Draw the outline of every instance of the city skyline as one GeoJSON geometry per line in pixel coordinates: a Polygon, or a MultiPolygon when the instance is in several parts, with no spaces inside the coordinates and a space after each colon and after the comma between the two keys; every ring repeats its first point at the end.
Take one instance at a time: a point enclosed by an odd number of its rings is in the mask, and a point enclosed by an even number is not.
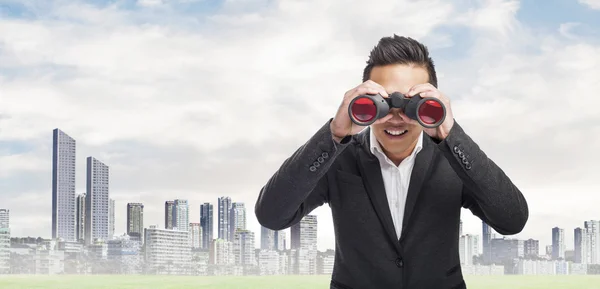
{"type": "MultiPolygon", "coordinates": [[[[530,218],[523,232],[514,238],[539,240],[543,244],[551,244],[553,227],[565,228],[564,237],[566,247],[574,248],[574,231],[585,220],[599,219],[600,188],[595,171],[600,156],[592,153],[600,144],[596,108],[600,101],[592,92],[600,89],[594,75],[600,74],[600,37],[591,29],[600,25],[600,9],[589,1],[550,1],[542,14],[531,1],[400,1],[356,4],[350,8],[344,1],[333,0],[327,15],[321,14],[322,2],[310,0],[298,5],[209,1],[82,1],[53,2],[34,0],[23,3],[11,0],[2,2],[0,25],[0,84],[3,90],[0,111],[0,203],[12,211],[13,234],[52,237],[52,129],[59,128],[76,140],[74,187],[65,182],[66,207],[75,206],[74,196],[86,193],[86,157],[93,156],[107,165],[110,171],[110,199],[115,200],[115,234],[126,233],[126,203],[144,203],[145,224],[163,226],[165,200],[188,199],[190,222],[200,222],[200,205],[209,201],[213,206],[214,237],[218,236],[218,197],[226,196],[247,206],[247,228],[257,234],[261,231],[252,209],[260,190],[284,160],[334,114],[345,92],[359,84],[369,51],[381,37],[397,34],[413,37],[428,45],[436,65],[441,90],[449,96],[457,121],[491,159],[500,166],[523,192],[530,206],[530,218]],[[365,10],[378,15],[378,22],[351,24],[365,10]],[[304,21],[308,10],[314,15],[311,24],[304,21]]],[[[335,246],[330,209],[325,205],[311,212],[319,217],[318,244],[320,251],[335,246]]],[[[481,220],[463,209],[463,232],[481,234],[481,220]]],[[[70,229],[77,216],[63,215],[70,229]]]]}
{"type": "MultiPolygon", "coordinates": [[[[259,238],[254,242],[257,249],[261,246],[263,229],[260,225],[258,231],[247,228],[247,212],[245,203],[233,200],[230,196],[219,196],[215,203],[205,202],[198,205],[199,209],[198,219],[191,218],[190,211],[191,207],[187,199],[164,200],[163,223],[153,223],[149,225],[164,229],[171,229],[179,223],[184,223],[182,229],[188,232],[188,226],[195,223],[202,224],[202,206],[209,204],[211,208],[211,215],[213,231],[208,233],[202,232],[202,235],[212,234],[214,239],[218,238],[230,241],[234,238],[233,231],[237,225],[230,222],[233,214],[237,214],[238,207],[242,209],[243,216],[236,218],[243,228],[254,233],[259,238]],[[228,206],[230,210],[223,210],[223,206],[228,206]],[[218,211],[212,211],[212,207],[217,207],[218,211]]],[[[73,207],[75,220],[75,238],[78,234],[79,198],[83,198],[86,202],[83,207],[86,213],[94,216],[92,208],[97,207],[105,210],[107,219],[102,219],[102,226],[97,228],[93,236],[102,236],[106,238],[112,228],[113,236],[127,234],[127,228],[129,224],[129,216],[130,204],[145,204],[138,202],[126,202],[126,213],[127,223],[123,226],[126,231],[116,235],[115,228],[122,227],[116,216],[121,214],[117,210],[111,211],[116,202],[107,194],[111,190],[109,182],[110,174],[110,166],[90,155],[86,158],[85,174],[85,192],[76,194],[73,207]],[[90,206],[93,201],[90,197],[94,191],[100,192],[102,196],[99,204],[90,206]],[[110,215],[116,218],[110,220],[110,215]]],[[[565,238],[565,229],[553,226],[550,241],[547,246],[551,246],[556,253],[556,240],[562,240],[558,242],[563,246],[561,252],[572,250],[577,246],[575,229],[584,227],[588,220],[584,220],[582,226],[578,226],[571,230],[573,238],[565,238]],[[572,246],[566,246],[572,242],[572,246]]],[[[53,133],[53,152],[65,150],[58,141],[58,136],[64,138],[63,142],[69,145],[67,152],[76,151],[76,139],[58,128],[54,128],[53,133]]],[[[482,230],[478,232],[469,231],[462,234],[479,236],[477,241],[483,252],[495,232],[489,225],[482,223],[482,230]]],[[[87,238],[93,238],[90,232],[93,222],[84,217],[83,231],[86,236],[86,242],[91,242],[87,238]]],[[[523,240],[535,239],[518,234],[506,237],[523,240]]],[[[53,154],[52,159],[57,171],[65,170],[55,160],[57,155],[53,154]]],[[[318,246],[321,252],[335,247],[324,247],[321,241],[318,246]]],[[[75,173],[69,171],[69,176],[77,174],[78,166],[73,167],[69,166],[69,170],[74,169],[75,173]]],[[[284,230],[291,238],[294,234],[290,227],[284,230]]],[[[72,161],[73,155],[69,155],[65,158],[72,161]]],[[[77,182],[69,183],[70,186],[77,186],[77,182]]],[[[461,232],[463,232],[463,222],[461,218],[461,232]]],[[[52,188],[56,185],[53,177],[52,188]]],[[[539,252],[543,252],[543,247],[539,247],[539,252]]],[[[318,216],[314,211],[310,215],[318,216]]],[[[565,256],[557,256],[553,253],[553,258],[565,256]]],[[[589,220],[597,220],[593,218],[589,220]]]]}

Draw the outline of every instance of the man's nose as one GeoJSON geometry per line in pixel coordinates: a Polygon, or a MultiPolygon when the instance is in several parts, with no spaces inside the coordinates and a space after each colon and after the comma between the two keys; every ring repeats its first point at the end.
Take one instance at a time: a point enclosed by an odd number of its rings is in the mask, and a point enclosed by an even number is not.
{"type": "Polygon", "coordinates": [[[393,117],[389,120],[389,122],[396,123],[404,123],[408,121],[408,118],[401,109],[397,108],[392,108],[389,113],[392,114],[393,117]]]}

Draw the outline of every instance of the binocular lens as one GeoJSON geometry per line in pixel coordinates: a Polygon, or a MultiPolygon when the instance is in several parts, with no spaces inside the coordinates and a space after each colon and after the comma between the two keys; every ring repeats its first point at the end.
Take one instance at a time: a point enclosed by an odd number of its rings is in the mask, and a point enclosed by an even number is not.
{"type": "Polygon", "coordinates": [[[353,117],[360,122],[369,122],[375,118],[377,114],[377,108],[374,103],[372,99],[366,97],[357,98],[353,103],[351,107],[352,117],[353,117]]]}
{"type": "Polygon", "coordinates": [[[420,120],[424,123],[428,125],[432,125],[437,123],[441,121],[444,116],[444,110],[440,102],[432,100],[427,100],[421,104],[418,108],[417,114],[420,120]]]}

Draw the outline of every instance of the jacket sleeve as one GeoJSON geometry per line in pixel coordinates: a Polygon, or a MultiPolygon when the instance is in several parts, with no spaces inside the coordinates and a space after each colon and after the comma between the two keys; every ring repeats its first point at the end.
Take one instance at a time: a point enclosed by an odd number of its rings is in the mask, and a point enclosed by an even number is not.
{"type": "Polygon", "coordinates": [[[447,137],[437,144],[463,183],[463,207],[468,209],[500,234],[511,235],[521,232],[526,224],[529,216],[528,205],[523,194],[510,179],[479,147],[464,131],[456,120],[447,137]]]}
{"type": "Polygon", "coordinates": [[[330,129],[331,118],[303,145],[299,148],[287,159],[283,163],[260,191],[255,207],[255,214],[261,226],[274,230],[280,230],[288,228],[297,223],[306,215],[329,200],[329,193],[327,177],[327,172],[336,158],[349,144],[352,139],[350,135],[338,143],[333,139],[330,129]]]}

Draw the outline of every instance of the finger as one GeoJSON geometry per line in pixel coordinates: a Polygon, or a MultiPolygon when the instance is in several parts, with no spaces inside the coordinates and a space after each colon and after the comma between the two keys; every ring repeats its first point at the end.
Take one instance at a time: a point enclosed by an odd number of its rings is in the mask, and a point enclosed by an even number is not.
{"type": "Polygon", "coordinates": [[[430,91],[434,91],[436,90],[434,86],[428,83],[424,83],[426,84],[418,84],[414,86],[408,91],[407,95],[411,97],[415,95],[420,94],[424,92],[430,91]]]}
{"type": "Polygon", "coordinates": [[[358,96],[358,95],[371,94],[381,94],[381,90],[376,87],[366,86],[362,86],[358,87],[353,95],[358,96]]]}
{"type": "Polygon", "coordinates": [[[383,86],[378,83],[375,82],[371,80],[368,80],[362,84],[370,87],[375,88],[379,90],[381,95],[385,97],[389,97],[386,90],[383,86]]]}
{"type": "Polygon", "coordinates": [[[438,99],[440,98],[438,93],[431,91],[424,91],[426,92],[421,92],[419,95],[423,98],[429,97],[438,98],[438,99]]]}

